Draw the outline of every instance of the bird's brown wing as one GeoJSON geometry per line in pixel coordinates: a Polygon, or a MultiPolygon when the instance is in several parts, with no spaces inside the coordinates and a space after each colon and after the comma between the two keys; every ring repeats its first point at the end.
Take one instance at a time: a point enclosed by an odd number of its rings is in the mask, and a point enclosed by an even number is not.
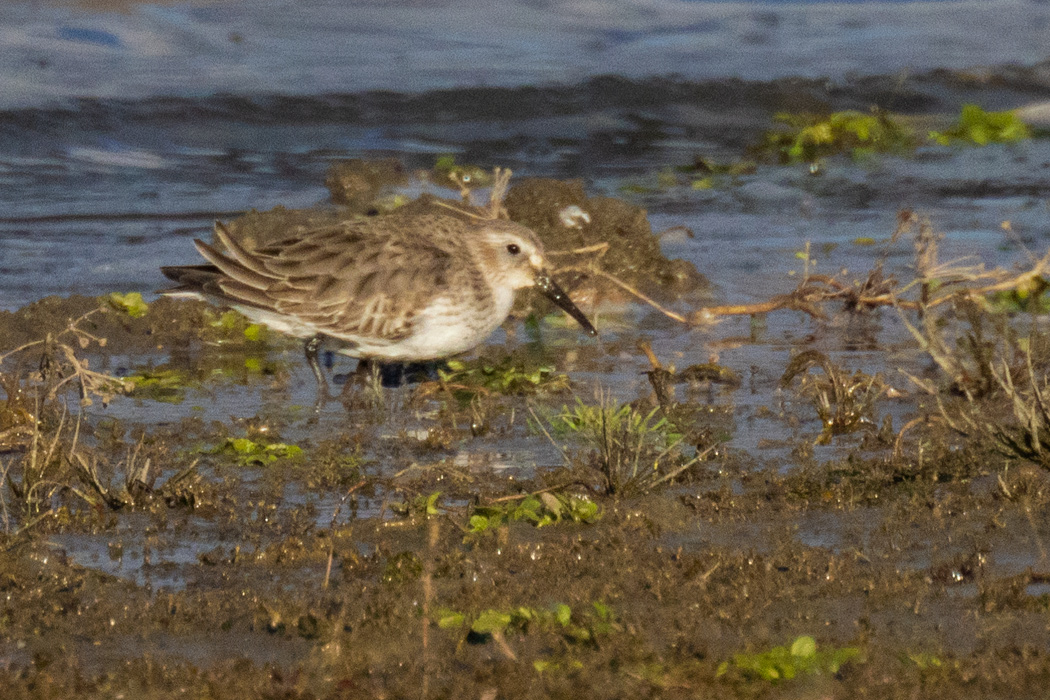
{"type": "Polygon", "coordinates": [[[216,236],[228,251],[225,255],[209,245],[198,242],[198,250],[224,275],[210,285],[220,287],[225,300],[270,310],[293,317],[330,336],[351,340],[365,338],[394,341],[409,336],[415,315],[447,284],[455,263],[452,251],[418,235],[414,236],[385,226],[377,232],[372,227],[347,224],[311,231],[250,252],[234,240],[223,226],[216,227],[216,236]]]}

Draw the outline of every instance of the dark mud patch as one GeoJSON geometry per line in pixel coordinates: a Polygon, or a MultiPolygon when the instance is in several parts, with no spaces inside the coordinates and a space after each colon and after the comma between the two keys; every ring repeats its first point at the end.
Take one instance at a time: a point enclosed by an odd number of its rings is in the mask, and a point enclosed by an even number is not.
{"type": "Polygon", "coordinates": [[[581,182],[569,182],[551,179],[527,178],[515,184],[508,193],[505,203],[510,218],[535,230],[550,251],[556,251],[567,272],[566,289],[575,297],[590,298],[596,301],[626,297],[623,287],[592,271],[605,272],[646,295],[664,303],[685,302],[695,305],[711,291],[710,284],[691,263],[683,260],[669,260],[661,251],[658,237],[653,233],[645,210],[620,199],[605,197],[587,197],[581,182]]]}
{"type": "MultiPolygon", "coordinates": [[[[77,450],[99,466],[102,481],[119,490],[134,466],[149,458],[148,478],[119,509],[76,495],[88,487],[60,460],[49,478],[65,485],[33,514],[5,490],[6,535],[0,561],[0,680],[10,697],[109,697],[119,694],[312,697],[528,697],[543,696],[774,697],[785,691],[836,696],[862,688],[873,698],[1013,695],[1046,681],[1050,665],[1044,544],[1049,536],[1047,475],[1035,467],[1002,470],[1003,458],[976,445],[959,451],[947,434],[925,433],[922,459],[870,439],[843,459],[819,460],[797,440],[797,463],[787,470],[736,451],[720,451],[650,495],[604,498],[586,458],[567,468],[524,419],[531,406],[556,408],[570,400],[560,389],[503,395],[480,389],[466,397],[438,384],[387,390],[327,417],[312,429],[308,417],[270,415],[208,423],[189,415],[174,425],[112,420],[98,407],[86,414],[77,450]],[[858,654],[838,669],[773,683],[726,664],[809,635],[825,650],[856,649],[858,654]],[[552,498],[560,494],[595,502],[597,517],[576,521],[552,498]],[[293,440],[302,453],[217,449],[233,437],[269,446],[293,440]],[[532,468],[498,465],[513,444],[537,454],[532,468]],[[500,510],[507,516],[481,528],[476,516],[500,510]],[[192,465],[192,475],[169,489],[165,484],[192,465]],[[532,511],[511,511],[535,493],[532,511]]],[[[135,320],[101,313],[94,328],[127,355],[201,342],[202,308],[165,302],[135,320]]],[[[62,325],[99,301],[49,299],[6,318],[12,335],[62,325]]],[[[16,483],[24,479],[29,447],[0,456],[0,464],[16,483]]],[[[698,413],[705,395],[683,390],[679,403],[698,413]]],[[[304,375],[301,368],[267,380],[281,385],[304,375]]],[[[248,357],[243,345],[227,349],[232,356],[248,357]]],[[[656,405],[645,390],[638,405],[656,405]]]]}
{"type": "MultiPolygon", "coordinates": [[[[940,483],[923,474],[912,489],[889,482],[875,506],[853,507],[836,497],[804,497],[789,477],[713,470],[695,476],[691,484],[641,498],[601,503],[601,517],[594,525],[509,523],[480,536],[467,533],[468,506],[437,500],[435,513],[396,518],[359,511],[322,528],[289,501],[271,500],[258,484],[218,485],[228,506],[213,510],[163,506],[110,517],[59,519],[43,528],[64,544],[20,537],[5,548],[0,586],[8,602],[3,610],[0,676],[12,695],[101,697],[123,692],[210,693],[218,697],[277,694],[299,697],[400,696],[475,696],[524,697],[574,694],[743,697],[776,696],[783,686],[736,673],[717,677],[719,664],[737,652],[760,651],[809,633],[826,648],[856,646],[864,653],[835,674],[803,677],[791,683],[794,690],[834,695],[862,686],[871,697],[929,696],[1011,694],[1047,679],[1046,593],[1029,593],[1034,574],[1003,554],[1046,537],[1046,522],[1027,524],[1026,505],[984,487],[979,479],[940,483]],[[67,548],[90,536],[106,538],[109,555],[140,563],[145,584],[103,574],[73,561],[67,548]],[[214,544],[179,563],[169,548],[188,541],[214,544]],[[823,531],[835,541],[811,544],[823,531]]],[[[485,500],[539,485],[484,473],[444,468],[421,473],[401,485],[409,494],[441,489],[485,500]]]]}
{"type": "Polygon", "coordinates": [[[184,348],[194,343],[224,344],[249,342],[242,334],[247,325],[243,320],[222,322],[222,313],[207,304],[162,298],[150,304],[148,313],[136,318],[111,307],[105,297],[97,298],[76,295],[69,297],[48,297],[13,312],[0,311],[0,345],[9,350],[51,336],[57,336],[82,317],[91,314],[78,324],[83,330],[106,340],[106,346],[94,346],[101,354],[120,353],[146,354],[156,351],[170,352],[174,348],[184,348]]]}

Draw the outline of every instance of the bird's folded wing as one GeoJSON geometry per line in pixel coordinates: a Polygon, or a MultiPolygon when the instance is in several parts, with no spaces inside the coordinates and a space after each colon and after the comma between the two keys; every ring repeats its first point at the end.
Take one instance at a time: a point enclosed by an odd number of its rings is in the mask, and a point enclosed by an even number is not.
{"type": "Polygon", "coordinates": [[[403,235],[384,236],[364,235],[348,227],[332,227],[255,251],[250,269],[229,275],[235,282],[228,285],[227,293],[255,304],[262,296],[273,310],[314,326],[319,332],[346,339],[367,338],[394,341],[411,335],[413,319],[447,283],[454,263],[450,252],[424,240],[403,235]],[[265,269],[266,284],[255,284],[248,278],[259,269],[258,265],[265,269]]]}

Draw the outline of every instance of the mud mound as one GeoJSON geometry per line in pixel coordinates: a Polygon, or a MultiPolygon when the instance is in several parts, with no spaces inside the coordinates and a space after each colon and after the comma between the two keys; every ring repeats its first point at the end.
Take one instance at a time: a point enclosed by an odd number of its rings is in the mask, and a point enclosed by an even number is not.
{"type": "Polygon", "coordinates": [[[505,202],[510,218],[531,228],[540,236],[549,252],[555,253],[556,263],[575,271],[560,279],[571,295],[574,290],[591,287],[597,299],[623,294],[621,290],[607,280],[580,269],[592,264],[658,301],[670,303],[683,299],[698,299],[710,291],[710,282],[688,261],[669,259],[661,252],[657,236],[653,234],[645,210],[619,199],[604,197],[588,197],[579,181],[531,178],[521,180],[510,189],[505,202]],[[560,254],[581,249],[590,251],[574,255],[560,254]],[[604,250],[593,250],[607,244],[604,250]]]}

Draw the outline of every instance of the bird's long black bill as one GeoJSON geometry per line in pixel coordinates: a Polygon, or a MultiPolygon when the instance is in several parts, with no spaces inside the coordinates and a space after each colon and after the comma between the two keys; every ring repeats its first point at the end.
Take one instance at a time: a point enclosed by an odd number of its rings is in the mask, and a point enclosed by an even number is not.
{"type": "Polygon", "coordinates": [[[536,286],[541,292],[580,324],[589,335],[597,336],[597,331],[586,317],[563,290],[545,273],[539,275],[536,280],[536,286]]]}

